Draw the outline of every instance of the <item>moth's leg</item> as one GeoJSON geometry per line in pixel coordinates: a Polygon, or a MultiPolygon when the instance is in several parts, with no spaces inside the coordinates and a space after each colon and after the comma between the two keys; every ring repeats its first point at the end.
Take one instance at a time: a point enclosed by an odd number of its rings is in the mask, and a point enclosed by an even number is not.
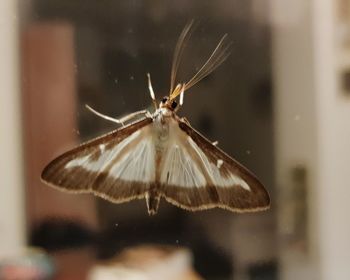
{"type": "Polygon", "coordinates": [[[151,114],[146,110],[139,110],[141,111],[137,111],[123,117],[117,120],[120,122],[120,123],[124,125],[124,123],[140,115],[143,115],[147,117],[151,117],[151,114]]]}
{"type": "Polygon", "coordinates": [[[116,123],[121,124],[121,122],[117,119],[110,117],[101,113],[100,113],[89,106],[90,105],[85,104],[85,107],[90,111],[96,115],[100,117],[109,121],[115,122],[116,123]]]}
{"type": "Polygon", "coordinates": [[[181,108],[184,102],[184,90],[185,86],[183,84],[180,95],[179,104],[176,108],[175,111],[176,112],[181,108]]]}
{"type": "Polygon", "coordinates": [[[183,117],[180,119],[188,125],[190,125],[190,124],[186,117],[183,117]]]}
{"type": "Polygon", "coordinates": [[[132,113],[122,118],[118,119],[110,117],[101,113],[100,113],[92,108],[88,105],[85,105],[88,110],[89,110],[96,115],[102,118],[112,122],[120,124],[124,126],[124,123],[129,120],[136,117],[136,116],[141,115],[149,116],[150,114],[147,110],[143,110],[132,113]]]}
{"type": "Polygon", "coordinates": [[[152,101],[156,111],[158,107],[158,105],[155,97],[155,93],[154,93],[151,81],[151,78],[149,73],[147,73],[148,81],[148,87],[152,101]]]}

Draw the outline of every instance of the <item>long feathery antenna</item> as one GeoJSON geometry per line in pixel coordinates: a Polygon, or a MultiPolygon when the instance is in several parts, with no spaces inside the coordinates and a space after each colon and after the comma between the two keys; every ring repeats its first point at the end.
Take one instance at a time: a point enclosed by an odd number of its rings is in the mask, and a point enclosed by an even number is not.
{"type": "MultiPolygon", "coordinates": [[[[230,54],[229,48],[230,50],[231,42],[226,41],[227,35],[226,33],[221,39],[214,50],[210,56],[199,70],[188,82],[184,84],[183,90],[187,90],[196,84],[207,76],[211,73],[227,59],[230,54]]],[[[170,95],[170,99],[176,98],[181,92],[177,87],[174,89],[176,74],[184,48],[184,43],[188,40],[189,36],[189,31],[194,21],[191,21],[185,28],[181,34],[175,49],[174,57],[174,61],[172,69],[171,82],[170,95]]]]}
{"type": "Polygon", "coordinates": [[[173,91],[175,86],[175,82],[178,69],[181,59],[184,50],[187,42],[191,35],[194,29],[193,27],[194,21],[195,20],[191,20],[191,21],[187,23],[180,36],[176,44],[176,45],[174,53],[172,67],[171,72],[171,76],[170,91],[169,95],[171,95],[173,91]]]}
{"type": "Polygon", "coordinates": [[[185,90],[189,89],[211,73],[226,60],[230,53],[229,48],[230,50],[231,43],[224,40],[228,37],[226,33],[221,39],[209,58],[207,60],[200,69],[185,85],[185,90]]]}

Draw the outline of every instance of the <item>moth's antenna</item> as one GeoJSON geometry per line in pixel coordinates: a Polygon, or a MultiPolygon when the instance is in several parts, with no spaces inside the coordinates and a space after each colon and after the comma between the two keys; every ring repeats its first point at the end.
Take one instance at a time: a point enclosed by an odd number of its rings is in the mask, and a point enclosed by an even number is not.
{"type": "Polygon", "coordinates": [[[158,107],[158,105],[155,97],[155,93],[154,93],[151,81],[151,78],[149,73],[147,73],[148,81],[148,86],[151,98],[155,108],[156,110],[158,107]]]}
{"type": "MultiPolygon", "coordinates": [[[[221,39],[214,50],[210,56],[199,70],[184,86],[184,91],[189,89],[211,73],[227,59],[230,54],[230,50],[231,42],[226,41],[227,35],[226,33],[221,39]]],[[[182,93],[177,87],[171,91],[170,99],[174,99],[182,93]]],[[[183,32],[187,29],[185,28],[183,32]]],[[[181,35],[179,40],[180,42],[181,35]]]]}
{"type": "Polygon", "coordinates": [[[194,21],[195,20],[191,20],[189,23],[188,22],[180,35],[180,36],[176,44],[176,45],[173,57],[173,61],[171,71],[171,76],[170,91],[169,95],[171,95],[173,91],[175,86],[175,82],[178,69],[184,49],[188,40],[194,29],[193,27],[194,21]]]}
{"type": "Polygon", "coordinates": [[[230,53],[229,49],[230,49],[231,43],[224,40],[228,37],[226,33],[221,39],[209,58],[207,60],[200,69],[185,85],[185,90],[189,89],[211,73],[226,60],[230,53]]]}

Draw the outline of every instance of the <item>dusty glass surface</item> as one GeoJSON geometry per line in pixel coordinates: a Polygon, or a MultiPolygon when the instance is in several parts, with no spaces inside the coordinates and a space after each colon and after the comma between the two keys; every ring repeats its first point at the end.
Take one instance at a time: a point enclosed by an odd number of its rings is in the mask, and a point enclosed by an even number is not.
{"type": "Polygon", "coordinates": [[[338,139],[349,139],[350,132],[345,129],[348,107],[348,2],[342,0],[335,6],[329,3],[304,5],[299,1],[288,4],[276,1],[232,0],[208,1],[109,1],[34,0],[18,2],[19,39],[20,43],[21,98],[25,177],[25,212],[28,246],[38,248],[45,254],[30,252],[31,259],[55,279],[132,279],[149,279],[220,279],[334,279],[326,276],[346,275],[346,252],[337,254],[332,245],[342,238],[327,230],[331,224],[346,234],[350,229],[331,217],[339,215],[338,201],[342,198],[329,196],[328,182],[336,187],[343,185],[346,172],[346,141],[335,144],[335,135],[343,135],[338,139]],[[151,75],[157,99],[169,93],[171,63],[176,42],[184,26],[192,19],[197,20],[198,26],[186,48],[179,71],[179,82],[187,81],[202,65],[225,33],[232,43],[230,56],[217,70],[185,93],[185,102],[178,114],[187,118],[191,125],[212,141],[218,141],[219,147],[251,170],[263,182],[271,197],[271,209],[260,213],[238,214],[219,209],[196,212],[182,210],[162,200],[157,215],[149,217],[144,199],[120,204],[114,204],[89,194],[66,194],[48,187],[39,181],[42,168],[55,157],[80,143],[115,129],[117,125],[97,117],[85,108],[85,103],[108,116],[120,117],[137,110],[153,108],[147,86],[147,72],[151,75]],[[323,212],[325,203],[329,206],[330,212],[323,212]],[[333,14],[326,12],[331,5],[333,14]],[[337,65],[336,71],[328,65],[337,65]]]}
{"type": "MultiPolygon", "coordinates": [[[[47,146],[47,141],[55,142],[47,158],[57,155],[63,150],[74,146],[72,142],[80,142],[118,127],[101,119],[87,111],[84,105],[88,104],[97,110],[111,116],[118,117],[134,111],[151,107],[151,102],[147,87],[146,72],[151,74],[156,95],[159,99],[169,92],[170,71],[175,44],[185,24],[193,18],[200,22],[187,47],[179,71],[179,81],[187,81],[208,57],[222,36],[227,32],[232,43],[230,57],[216,71],[186,93],[184,106],[178,114],[188,118],[192,125],[230,154],[255,172],[265,184],[274,200],[272,102],[270,58],[270,33],[269,26],[257,20],[251,10],[251,2],[222,1],[215,4],[211,1],[197,2],[178,1],[174,2],[117,1],[33,1],[30,14],[23,27],[27,37],[27,43],[38,46],[27,56],[47,55],[47,59],[41,61],[42,65],[28,65],[43,72],[36,86],[45,83],[46,90],[57,87],[70,92],[44,93],[46,102],[44,111],[39,112],[40,98],[32,101],[34,113],[45,119],[45,111],[57,110],[50,116],[56,127],[65,122],[75,131],[64,138],[57,132],[65,128],[56,129],[48,124],[47,135],[36,135],[36,140],[47,146]],[[56,82],[50,71],[56,71],[56,82]],[[54,65],[46,65],[49,59],[54,65]],[[62,85],[65,80],[71,85],[62,85]]],[[[97,260],[108,260],[124,248],[144,244],[164,244],[188,248],[193,255],[193,269],[206,279],[229,279],[242,270],[253,279],[255,274],[272,280],[277,274],[275,227],[275,207],[264,213],[240,215],[217,209],[193,213],[176,208],[162,200],[158,214],[152,218],[147,215],[145,201],[141,200],[118,205],[87,195],[68,197],[55,190],[50,191],[50,199],[55,200],[58,195],[61,199],[59,207],[41,204],[45,197],[42,193],[28,201],[28,207],[38,209],[29,212],[29,230],[33,244],[46,247],[61,260],[59,246],[82,256],[95,252],[97,260]],[[53,237],[51,232],[59,230],[62,236],[53,237]],[[86,228],[74,228],[79,222],[83,222],[86,228]]],[[[28,188],[47,188],[35,185],[28,188]]],[[[35,88],[29,94],[34,94],[35,88]]]]}

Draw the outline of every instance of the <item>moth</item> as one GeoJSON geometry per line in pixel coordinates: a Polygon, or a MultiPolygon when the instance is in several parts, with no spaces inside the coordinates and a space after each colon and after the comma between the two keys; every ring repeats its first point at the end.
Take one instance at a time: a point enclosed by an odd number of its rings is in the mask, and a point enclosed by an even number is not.
{"type": "Polygon", "coordinates": [[[176,44],[171,71],[170,91],[168,96],[163,97],[158,105],[152,86],[150,75],[148,73],[148,87],[155,109],[153,113],[145,110],[138,111],[120,119],[116,119],[102,114],[87,106],[90,111],[103,118],[123,126],[122,127],[85,143],[56,158],[45,167],[41,175],[42,181],[50,186],[73,193],[91,193],[115,203],[120,203],[145,197],[149,216],[157,213],[161,197],[172,204],[187,210],[194,211],[217,207],[237,212],[252,212],[268,209],[270,204],[269,194],[255,176],[243,166],[228,155],[194,129],[185,118],[178,117],[177,112],[184,102],[184,93],[217,68],[229,55],[229,44],[224,35],[210,56],[200,69],[188,82],[175,84],[180,61],[186,44],[193,29],[193,22],[189,22],[183,30],[176,44]]]}

